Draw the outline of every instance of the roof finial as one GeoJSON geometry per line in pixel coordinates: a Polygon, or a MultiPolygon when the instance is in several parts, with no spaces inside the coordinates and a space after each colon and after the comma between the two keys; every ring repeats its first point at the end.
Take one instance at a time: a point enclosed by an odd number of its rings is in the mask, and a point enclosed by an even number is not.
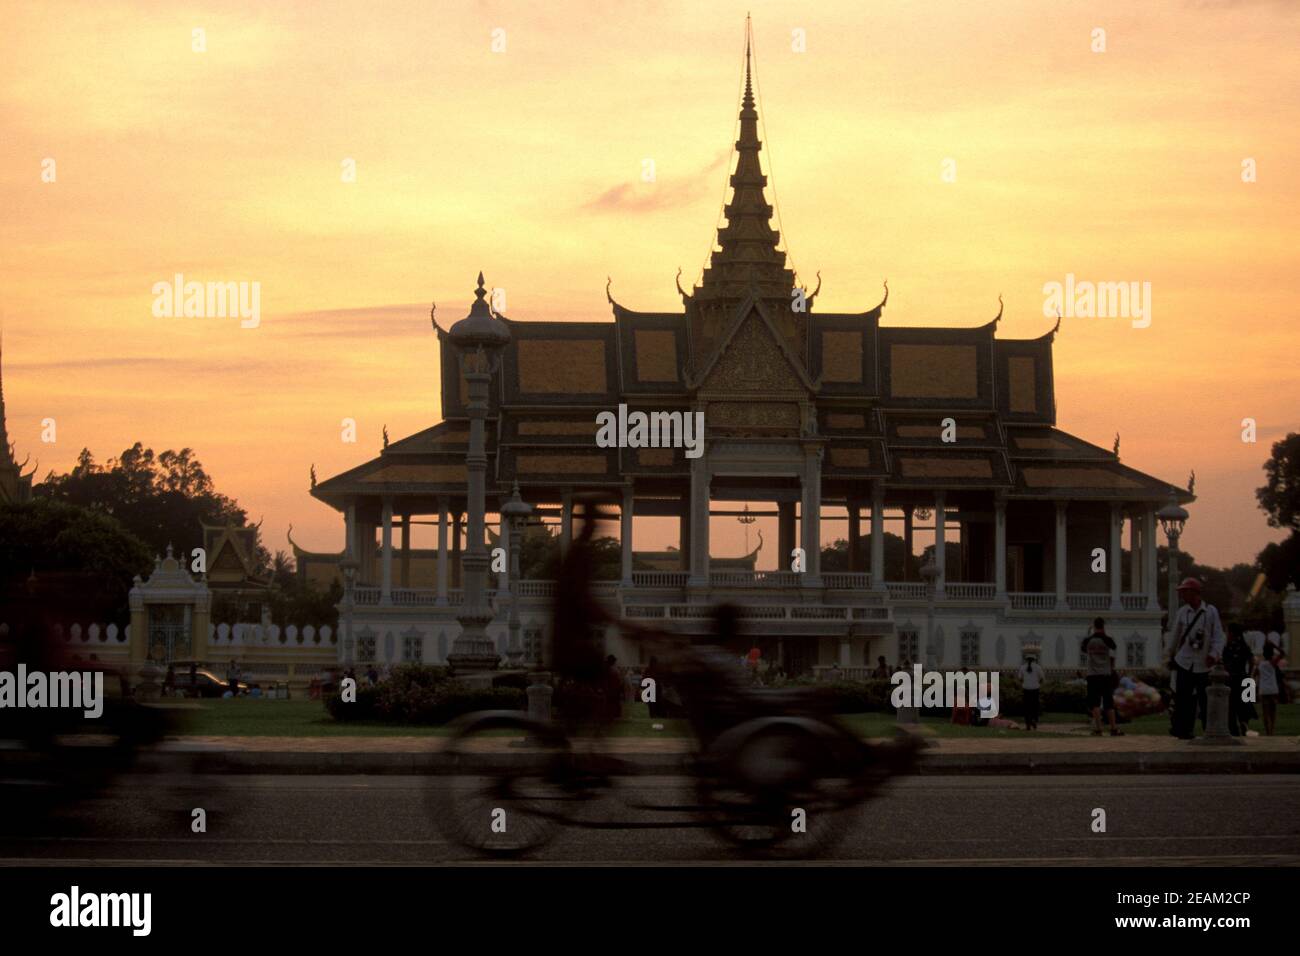
{"type": "Polygon", "coordinates": [[[746,81],[743,105],[745,109],[752,109],[754,105],[751,77],[751,55],[752,25],[750,17],[747,13],[746,22],[746,81]]]}
{"type": "Polygon", "coordinates": [[[992,323],[995,327],[1000,321],[1003,315],[1004,309],[1003,298],[1000,293],[998,297],[999,305],[999,310],[992,323]]]}
{"type": "Polygon", "coordinates": [[[612,283],[612,277],[607,275],[607,280],[606,291],[607,300],[611,305],[615,304],[610,291],[612,283]]]}

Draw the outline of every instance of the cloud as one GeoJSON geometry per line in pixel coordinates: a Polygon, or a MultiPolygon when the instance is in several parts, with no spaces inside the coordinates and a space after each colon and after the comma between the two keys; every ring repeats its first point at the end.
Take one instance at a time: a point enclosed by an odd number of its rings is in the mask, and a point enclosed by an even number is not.
{"type": "Polygon", "coordinates": [[[581,206],[583,210],[598,212],[622,212],[645,213],[682,206],[706,196],[711,186],[707,179],[730,159],[730,149],[721,153],[697,174],[673,179],[656,178],[655,182],[622,183],[610,188],[599,196],[581,206]]]}

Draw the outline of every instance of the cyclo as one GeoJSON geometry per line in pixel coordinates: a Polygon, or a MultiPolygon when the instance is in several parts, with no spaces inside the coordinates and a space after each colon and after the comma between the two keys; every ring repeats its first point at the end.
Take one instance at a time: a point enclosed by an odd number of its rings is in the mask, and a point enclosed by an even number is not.
{"type": "MultiPolygon", "coordinates": [[[[694,779],[694,804],[623,803],[626,810],[651,811],[648,819],[615,819],[603,797],[613,790],[620,763],[612,757],[585,752],[574,745],[593,741],[573,733],[588,721],[541,721],[515,710],[471,713],[457,721],[443,751],[448,778],[432,789],[434,820],[450,842],[490,857],[521,855],[544,846],[565,826],[589,829],[708,828],[732,845],[751,852],[814,855],[826,851],[845,828],[849,817],[894,775],[910,770],[920,743],[907,733],[886,744],[865,742],[832,715],[817,688],[763,689],[749,685],[736,656],[723,649],[734,642],[742,612],[731,606],[715,609],[715,635],[722,647],[693,644],[683,638],[635,628],[636,637],[667,656],[656,676],[672,688],[695,744],[683,766],[694,779]],[[502,737],[525,738],[523,748],[501,749],[502,737]],[[687,819],[663,820],[669,814],[687,819]]],[[[563,564],[557,584],[555,634],[590,634],[594,617],[613,620],[590,596],[590,554],[584,554],[593,524],[589,517],[563,564]]],[[[575,693],[574,681],[561,681],[556,690],[575,693]]]]}

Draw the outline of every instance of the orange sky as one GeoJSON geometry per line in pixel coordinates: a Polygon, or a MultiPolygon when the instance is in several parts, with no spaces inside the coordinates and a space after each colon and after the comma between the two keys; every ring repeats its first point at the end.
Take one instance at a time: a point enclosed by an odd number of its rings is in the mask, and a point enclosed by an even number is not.
{"type": "MultiPolygon", "coordinates": [[[[505,289],[511,318],[608,319],[604,277],[629,308],[675,309],[674,272],[698,276],[718,217],[737,105],[744,11],[752,8],[765,146],[793,262],[808,282],[821,269],[825,311],[869,309],[890,280],[886,324],[980,325],[1007,300],[1001,335],[1024,338],[1045,332],[1042,285],[1065,278],[1152,282],[1153,324],[1136,330],[1127,319],[1066,319],[1055,352],[1059,424],[1107,448],[1118,429],[1125,463],[1175,482],[1196,468],[1198,497],[1183,543],[1203,562],[1248,561],[1274,533],[1253,503],[1271,441],[1300,428],[1294,340],[1300,184],[1300,10],[1285,2],[1087,3],[825,3],[420,3],[7,4],[0,39],[0,266],[9,435],[46,470],[68,468],[84,445],[104,460],[131,443],[195,448],[220,488],[264,521],[268,547],[283,547],[287,525],[305,546],[340,548],[342,520],[306,493],[311,462],[322,479],[377,454],[385,422],[394,440],[438,420],[438,366],[427,303],[436,299],[444,326],[465,314],[477,270],[505,289]],[[197,280],[260,282],[262,325],[241,330],[238,319],[154,318],[152,285],[179,272],[197,280]],[[340,418],[358,420],[359,444],[340,442],[340,418]],[[1258,444],[1241,442],[1242,418],[1258,420],[1258,444]],[[40,443],[43,418],[57,420],[57,443],[40,443]],[[1257,160],[1258,182],[1240,181],[1245,157],[1257,160]],[[1107,52],[1091,52],[1093,28],[1105,28],[1107,52]],[[657,182],[641,183],[643,159],[655,160],[657,182]],[[342,183],[341,163],[356,160],[356,183],[342,183]],[[793,29],[806,30],[807,52],[792,51],[793,29]],[[192,51],[193,29],[205,30],[207,52],[192,51]],[[939,177],[946,158],[956,159],[956,182],[939,177]],[[57,180],[42,183],[42,161],[53,158],[57,180]],[[491,51],[493,29],[505,30],[505,52],[491,51]]],[[[738,526],[714,553],[740,551],[738,526]]]]}

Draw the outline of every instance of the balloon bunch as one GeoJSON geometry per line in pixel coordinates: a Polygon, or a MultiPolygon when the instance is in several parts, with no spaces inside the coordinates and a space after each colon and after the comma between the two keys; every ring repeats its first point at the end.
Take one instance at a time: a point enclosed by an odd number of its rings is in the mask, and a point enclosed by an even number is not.
{"type": "Polygon", "coordinates": [[[1124,675],[1120,680],[1119,685],[1114,694],[1114,703],[1118,713],[1127,719],[1160,712],[1166,707],[1159,690],[1145,683],[1124,675]]]}

